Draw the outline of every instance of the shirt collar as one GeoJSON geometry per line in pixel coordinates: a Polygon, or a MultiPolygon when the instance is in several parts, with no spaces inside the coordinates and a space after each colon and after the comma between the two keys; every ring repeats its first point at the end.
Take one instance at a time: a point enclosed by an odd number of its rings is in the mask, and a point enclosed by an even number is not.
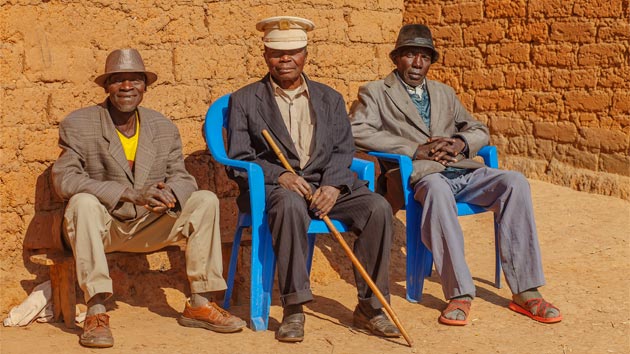
{"type": "Polygon", "coordinates": [[[301,76],[302,82],[301,84],[295,91],[291,90],[287,90],[283,89],[277,84],[275,82],[272,78],[270,80],[275,97],[276,96],[283,96],[293,99],[287,93],[287,91],[292,91],[295,93],[294,97],[296,97],[302,94],[303,94],[307,97],[309,97],[309,93],[308,86],[306,82],[306,80],[303,74],[301,76]]]}

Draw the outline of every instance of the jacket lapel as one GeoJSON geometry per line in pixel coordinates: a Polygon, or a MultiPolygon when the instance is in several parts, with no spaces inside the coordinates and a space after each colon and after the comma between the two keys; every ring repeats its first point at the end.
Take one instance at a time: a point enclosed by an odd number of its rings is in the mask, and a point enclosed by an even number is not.
{"type": "Polygon", "coordinates": [[[418,112],[416,107],[411,100],[407,92],[394,72],[393,72],[385,78],[385,94],[393,103],[406,117],[409,122],[423,132],[426,136],[431,136],[429,129],[424,123],[418,112]]]}
{"type": "Polygon", "coordinates": [[[134,188],[139,189],[143,187],[147,179],[155,158],[154,135],[152,130],[150,114],[143,107],[138,107],[138,109],[140,120],[140,128],[138,140],[138,144],[135,158],[134,169],[135,175],[134,188]]]}
{"type": "Polygon", "coordinates": [[[431,122],[431,131],[434,136],[450,136],[454,133],[449,129],[448,130],[449,124],[452,130],[452,113],[449,113],[446,107],[450,107],[449,105],[443,104],[444,96],[441,91],[436,88],[435,82],[427,79],[427,88],[431,102],[431,112],[430,116],[431,122]]]}
{"type": "Polygon", "coordinates": [[[112,157],[120,166],[127,176],[128,179],[133,182],[134,178],[120,141],[117,135],[116,129],[113,124],[112,120],[107,109],[107,100],[101,105],[102,109],[100,114],[103,138],[109,142],[108,151],[112,157]]]}
{"type": "Polygon", "coordinates": [[[268,74],[262,81],[263,85],[259,85],[256,94],[258,101],[258,113],[266,123],[270,130],[270,132],[280,144],[284,146],[286,151],[292,153],[294,157],[298,157],[298,154],[276,103],[275,97],[272,92],[272,87],[270,81],[270,75],[268,74]]]}

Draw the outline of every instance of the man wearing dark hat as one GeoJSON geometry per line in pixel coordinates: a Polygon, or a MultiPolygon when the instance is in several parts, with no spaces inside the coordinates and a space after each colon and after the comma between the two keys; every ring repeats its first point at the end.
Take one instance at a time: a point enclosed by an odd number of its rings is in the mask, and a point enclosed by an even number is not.
{"type": "MultiPolygon", "coordinates": [[[[357,148],[407,155],[413,159],[413,170],[410,181],[414,186],[414,199],[422,205],[421,228],[422,241],[432,253],[436,268],[441,279],[444,295],[450,302],[439,318],[440,323],[451,325],[463,325],[467,323],[471,302],[475,295],[475,287],[464,257],[464,244],[462,231],[457,219],[456,202],[465,202],[482,206],[495,212],[502,265],[506,279],[514,295],[509,308],[544,323],[559,322],[562,318],[558,309],[544,300],[536,288],[545,284],[533,213],[529,185],[524,176],[516,172],[491,169],[472,159],[480,148],[489,143],[489,128],[469,115],[450,86],[426,78],[429,67],[440,58],[434,47],[430,30],[426,25],[412,24],[402,26],[394,49],[389,56],[397,68],[383,80],[372,82],[360,88],[357,101],[351,109],[352,130],[357,148]]],[[[384,193],[396,211],[401,207],[400,174],[393,168],[385,174],[384,193]]]]}
{"type": "MultiPolygon", "coordinates": [[[[388,277],[392,230],[391,226],[392,214],[388,203],[380,196],[369,191],[364,182],[357,180],[350,167],[354,152],[351,132],[344,101],[339,93],[327,86],[309,79],[302,71],[307,58],[307,32],[315,27],[311,21],[297,17],[281,16],[262,20],[257,25],[258,30],[264,32],[264,57],[270,73],[262,79],[231,94],[229,106],[228,154],[231,158],[256,162],[263,168],[268,219],[277,258],[278,279],[283,309],[283,320],[276,334],[278,341],[294,342],[303,341],[305,320],[303,304],[313,300],[306,261],[308,249],[307,232],[312,217],[322,218],[327,215],[355,228],[358,238],[354,245],[354,253],[385,297],[389,297],[388,277]],[[285,169],[261,134],[264,128],[270,133],[297,175],[285,169]],[[304,197],[311,194],[313,200],[308,204],[304,197]]],[[[354,324],[377,335],[396,338],[400,333],[383,312],[381,305],[359,273],[355,271],[359,302],[354,312],[354,324]]],[[[247,210],[245,203],[247,190],[246,175],[236,170],[230,170],[230,174],[241,186],[240,208],[247,210]]]]}
{"type": "Polygon", "coordinates": [[[77,278],[88,306],[87,315],[80,340],[81,344],[88,347],[113,347],[113,339],[104,303],[112,294],[113,289],[105,254],[118,251],[133,252],[151,252],[162,248],[183,238],[187,239],[186,268],[192,294],[178,322],[184,326],[205,328],[219,332],[236,332],[246,325],[244,321],[228,313],[211,300],[210,292],[226,289],[226,284],[222,276],[221,240],[219,230],[219,203],[215,193],[198,189],[195,180],[185,169],[180,136],[177,127],[160,113],[140,106],[146,87],[157,80],[157,75],[146,70],[140,54],[134,49],[120,49],[110,53],[106,60],[105,73],[96,78],[95,82],[104,88],[109,97],[101,104],[74,111],[61,122],[59,129],[61,153],[52,170],[54,188],[67,202],[64,218],[63,229],[66,242],[71,246],[76,262],[77,278]]]}

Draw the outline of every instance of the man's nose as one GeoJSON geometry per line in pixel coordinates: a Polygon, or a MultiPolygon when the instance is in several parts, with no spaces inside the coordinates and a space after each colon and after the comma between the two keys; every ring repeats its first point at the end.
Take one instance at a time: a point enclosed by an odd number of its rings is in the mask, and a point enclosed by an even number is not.
{"type": "Polygon", "coordinates": [[[133,85],[131,81],[129,80],[123,80],[121,83],[121,89],[123,89],[128,90],[133,88],[133,85]]]}
{"type": "Polygon", "coordinates": [[[413,59],[412,64],[414,67],[422,67],[423,62],[421,54],[416,54],[413,59]]]}

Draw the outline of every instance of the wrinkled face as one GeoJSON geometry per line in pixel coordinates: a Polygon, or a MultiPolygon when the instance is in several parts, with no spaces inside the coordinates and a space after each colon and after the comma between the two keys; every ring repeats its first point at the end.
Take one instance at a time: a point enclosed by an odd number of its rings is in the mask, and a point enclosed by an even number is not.
{"type": "Polygon", "coordinates": [[[409,85],[413,87],[420,85],[425,78],[431,64],[431,58],[433,53],[431,49],[422,47],[402,47],[397,52],[392,59],[397,67],[397,71],[402,80],[409,85]]]}
{"type": "Polygon", "coordinates": [[[109,96],[110,103],[120,112],[133,112],[142,101],[144,92],[146,91],[145,76],[143,73],[116,73],[111,75],[110,75],[105,84],[105,89],[109,96]]]}
{"type": "Polygon", "coordinates": [[[307,56],[307,52],[306,47],[292,50],[281,50],[265,47],[264,53],[264,57],[270,73],[275,82],[284,89],[290,89],[297,88],[301,83],[300,79],[307,56]]]}

